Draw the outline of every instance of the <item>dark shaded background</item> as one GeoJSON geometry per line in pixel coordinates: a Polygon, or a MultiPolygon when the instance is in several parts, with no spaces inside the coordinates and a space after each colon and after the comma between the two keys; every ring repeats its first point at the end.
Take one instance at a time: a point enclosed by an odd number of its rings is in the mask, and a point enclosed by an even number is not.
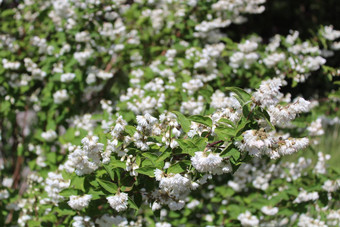
{"type": "MultiPolygon", "coordinates": [[[[289,30],[297,30],[300,34],[300,38],[305,39],[310,39],[317,32],[321,25],[333,25],[335,30],[340,30],[340,0],[268,0],[265,4],[266,9],[264,13],[257,15],[247,15],[248,20],[249,21],[241,25],[233,25],[227,28],[228,32],[233,40],[240,40],[246,34],[253,34],[255,33],[262,37],[264,42],[267,43],[271,37],[277,34],[285,35],[289,34],[289,30]]],[[[293,96],[302,94],[306,98],[318,96],[320,98],[324,97],[335,87],[331,81],[325,75],[318,72],[314,72],[305,83],[299,85],[292,89],[289,84],[286,89],[284,87],[283,89],[291,92],[293,96]]],[[[340,53],[336,53],[333,57],[327,58],[327,66],[339,67],[340,59],[340,53]]]]}
{"type": "Polygon", "coordinates": [[[234,25],[230,28],[234,31],[233,38],[240,39],[243,34],[256,33],[263,37],[265,42],[269,38],[276,34],[280,34],[284,35],[288,34],[291,29],[300,31],[300,38],[306,38],[310,37],[311,31],[317,31],[320,25],[328,25],[332,24],[336,29],[340,29],[340,0],[268,0],[265,4],[266,9],[264,13],[257,15],[251,15],[247,16],[248,22],[242,25],[234,25]]]}

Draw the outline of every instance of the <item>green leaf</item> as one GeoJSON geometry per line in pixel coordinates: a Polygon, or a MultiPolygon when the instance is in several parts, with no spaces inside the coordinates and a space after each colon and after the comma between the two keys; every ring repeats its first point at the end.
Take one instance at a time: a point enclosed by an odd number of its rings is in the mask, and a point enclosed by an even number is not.
{"type": "Polygon", "coordinates": [[[76,211],[69,209],[69,207],[67,208],[63,208],[60,206],[58,207],[56,207],[55,210],[58,214],[59,218],[61,216],[69,215],[72,216],[76,214],[76,211]]]}
{"type": "Polygon", "coordinates": [[[116,184],[112,182],[99,179],[96,179],[96,180],[100,185],[102,187],[107,191],[113,194],[115,194],[117,192],[117,188],[118,188],[116,184]]]}
{"type": "Polygon", "coordinates": [[[221,153],[221,157],[231,157],[230,161],[234,164],[236,164],[236,162],[240,159],[240,155],[241,155],[239,150],[237,149],[233,143],[230,143],[221,153]]]}
{"type": "Polygon", "coordinates": [[[114,173],[111,167],[109,166],[111,165],[103,165],[105,169],[109,175],[112,181],[114,181],[114,173]]]}
{"type": "Polygon", "coordinates": [[[37,220],[28,220],[28,223],[27,223],[29,227],[40,227],[41,226],[41,222],[37,220]]]}
{"type": "Polygon", "coordinates": [[[261,116],[262,118],[266,120],[267,124],[274,130],[275,130],[275,128],[271,122],[270,120],[270,116],[267,111],[259,107],[257,108],[256,108],[255,112],[256,114],[261,116]]]}
{"type": "Polygon", "coordinates": [[[251,113],[250,106],[248,104],[244,104],[246,105],[243,105],[242,110],[243,115],[245,118],[249,118],[249,117],[251,113]]]}
{"type": "Polygon", "coordinates": [[[78,189],[84,192],[85,192],[84,184],[85,178],[86,177],[82,177],[75,175],[77,176],[72,177],[71,180],[71,187],[72,185],[74,189],[78,189]]]}
{"type": "Polygon", "coordinates": [[[176,164],[169,167],[167,171],[169,173],[175,173],[173,174],[181,173],[185,172],[187,168],[190,164],[191,162],[188,160],[184,161],[183,161],[176,163],[176,164]]]}
{"type": "Polygon", "coordinates": [[[226,91],[230,91],[234,93],[241,99],[243,103],[240,104],[243,104],[248,101],[251,100],[251,95],[242,89],[237,87],[225,87],[226,91]]]}
{"type": "Polygon", "coordinates": [[[79,190],[70,188],[67,188],[63,190],[58,194],[62,196],[68,197],[72,195],[78,195],[80,194],[79,190]]]}
{"type": "Polygon", "coordinates": [[[57,218],[55,214],[49,214],[47,215],[46,215],[42,217],[38,218],[43,222],[57,223],[57,218]]]}
{"type": "Polygon", "coordinates": [[[130,125],[126,125],[125,128],[125,132],[126,132],[131,136],[133,136],[136,131],[136,128],[130,125]]]}
{"type": "Polygon", "coordinates": [[[218,138],[219,139],[223,140],[227,140],[232,137],[234,137],[236,133],[234,129],[227,127],[220,126],[216,127],[214,131],[218,138]]]}
{"type": "Polygon", "coordinates": [[[126,168],[126,163],[119,160],[118,160],[112,159],[114,160],[111,160],[110,166],[111,164],[113,168],[117,168],[118,167],[124,169],[126,168]]]}
{"type": "Polygon", "coordinates": [[[176,114],[178,121],[181,126],[183,130],[183,131],[187,133],[190,129],[191,124],[190,120],[187,119],[189,118],[187,118],[181,113],[177,111],[173,111],[174,114],[176,114]]]}
{"type": "Polygon", "coordinates": [[[97,200],[103,197],[104,195],[105,197],[105,193],[102,192],[104,191],[99,190],[101,191],[96,191],[92,188],[90,188],[87,194],[88,194],[92,195],[92,199],[90,200],[97,200]]]}
{"type": "Polygon", "coordinates": [[[235,148],[234,144],[233,143],[229,143],[227,146],[220,154],[221,157],[229,156],[231,156],[227,154],[230,152],[233,148],[235,148]]]}
{"type": "Polygon", "coordinates": [[[187,139],[179,139],[175,140],[177,141],[179,145],[183,152],[181,153],[189,154],[190,156],[194,156],[196,151],[199,151],[199,148],[193,143],[189,140],[187,139]]]}
{"type": "Polygon", "coordinates": [[[236,127],[235,123],[230,120],[225,118],[221,118],[218,122],[218,123],[222,123],[227,126],[230,127],[231,125],[232,128],[236,128],[236,127]]]}
{"type": "Polygon", "coordinates": [[[138,211],[139,208],[138,207],[133,200],[129,197],[128,196],[128,201],[129,207],[138,211]]]}
{"type": "Polygon", "coordinates": [[[250,124],[250,120],[249,120],[245,118],[241,118],[241,119],[238,124],[236,131],[236,136],[240,136],[247,128],[247,125],[250,124]]]}
{"type": "Polygon", "coordinates": [[[56,164],[57,160],[57,156],[56,152],[49,152],[46,156],[47,159],[50,163],[55,164],[56,164]]]}
{"type": "Polygon", "coordinates": [[[136,173],[137,172],[141,174],[146,175],[150,177],[154,177],[154,171],[156,168],[152,166],[144,166],[146,167],[142,167],[138,169],[136,169],[136,173]]]}
{"type": "Polygon", "coordinates": [[[227,154],[227,156],[231,156],[236,163],[237,159],[238,161],[240,157],[240,151],[235,148],[232,148],[227,154]]]}
{"type": "Polygon", "coordinates": [[[208,143],[208,138],[202,137],[197,136],[199,135],[195,135],[192,139],[191,141],[194,145],[196,150],[194,151],[203,151],[208,143]]]}
{"type": "Polygon", "coordinates": [[[142,157],[143,156],[147,158],[153,162],[157,162],[155,161],[159,158],[158,157],[156,154],[149,152],[146,152],[142,153],[142,157]]]}
{"type": "Polygon", "coordinates": [[[215,188],[215,191],[219,193],[220,195],[224,197],[224,198],[229,197],[235,194],[235,192],[232,188],[223,186],[219,186],[215,188]]]}
{"type": "Polygon", "coordinates": [[[212,127],[212,120],[208,117],[203,116],[199,115],[192,115],[194,116],[190,116],[189,119],[192,121],[203,124],[207,126],[212,127]]]}
{"type": "Polygon", "coordinates": [[[203,96],[208,103],[212,102],[211,101],[211,97],[213,93],[214,92],[212,87],[208,85],[207,84],[207,88],[205,89],[201,89],[199,90],[199,94],[203,96]]]}
{"type": "Polygon", "coordinates": [[[156,163],[164,161],[165,159],[171,156],[171,150],[169,149],[167,149],[157,158],[156,163]]]}

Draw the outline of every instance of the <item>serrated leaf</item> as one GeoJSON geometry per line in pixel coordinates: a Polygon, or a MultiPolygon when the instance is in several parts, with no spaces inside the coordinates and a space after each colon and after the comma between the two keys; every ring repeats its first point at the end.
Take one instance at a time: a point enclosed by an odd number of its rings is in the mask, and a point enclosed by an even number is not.
{"type": "Polygon", "coordinates": [[[226,153],[226,154],[222,156],[224,157],[232,157],[230,161],[234,164],[235,164],[238,159],[239,161],[240,155],[240,151],[235,148],[236,147],[231,147],[226,153]]]}
{"type": "Polygon", "coordinates": [[[116,184],[112,182],[107,181],[99,179],[96,179],[96,180],[99,184],[102,187],[107,191],[113,194],[115,194],[117,192],[117,188],[118,188],[116,184]]]}
{"type": "Polygon", "coordinates": [[[245,118],[249,118],[251,112],[250,107],[248,104],[244,104],[246,105],[243,105],[242,110],[243,115],[245,118]]]}
{"type": "Polygon", "coordinates": [[[136,169],[136,173],[137,172],[141,174],[146,175],[150,177],[154,177],[154,171],[156,168],[152,166],[146,166],[136,169]]]}
{"type": "Polygon", "coordinates": [[[219,126],[215,128],[214,133],[217,135],[218,139],[224,140],[228,140],[229,138],[234,137],[236,132],[235,133],[235,129],[230,128],[221,126],[219,126]]]}
{"type": "Polygon", "coordinates": [[[87,194],[88,194],[92,195],[92,199],[90,200],[97,200],[103,197],[104,195],[105,197],[105,193],[102,192],[104,191],[99,190],[101,191],[96,191],[92,188],[90,188],[87,194]]]}
{"type": "Polygon", "coordinates": [[[236,126],[234,122],[230,121],[230,120],[225,118],[221,118],[218,122],[219,123],[223,123],[227,125],[228,127],[231,126],[232,128],[236,128],[236,126]]]}
{"type": "Polygon", "coordinates": [[[177,163],[176,164],[169,167],[167,171],[169,173],[175,173],[173,174],[181,173],[185,172],[190,163],[190,160],[189,163],[184,162],[186,161],[182,161],[177,163]]]}
{"type": "Polygon", "coordinates": [[[247,126],[250,122],[251,121],[245,118],[241,118],[241,119],[238,124],[237,127],[236,132],[236,136],[240,136],[245,130],[247,126]]]}
{"type": "Polygon", "coordinates": [[[187,133],[190,129],[191,124],[190,120],[181,113],[177,111],[173,111],[174,114],[176,114],[178,121],[181,126],[183,130],[183,131],[187,133]]]}
{"type": "Polygon", "coordinates": [[[185,139],[178,139],[175,141],[177,141],[179,145],[183,152],[181,153],[189,154],[190,156],[194,156],[196,151],[199,151],[199,148],[189,140],[185,139]]]}
{"type": "Polygon", "coordinates": [[[166,150],[157,158],[156,163],[164,161],[165,159],[171,156],[171,151],[170,150],[166,150]]]}
{"type": "Polygon", "coordinates": [[[84,185],[85,177],[74,176],[73,178],[72,176],[71,183],[71,187],[75,188],[73,189],[78,189],[83,191],[84,193],[85,191],[84,185]]]}
{"type": "Polygon", "coordinates": [[[244,102],[240,104],[243,104],[248,101],[251,100],[251,95],[242,89],[237,87],[225,87],[226,91],[230,91],[236,94],[236,95],[244,102]]]}
{"type": "Polygon", "coordinates": [[[158,158],[159,157],[155,154],[150,152],[145,152],[141,154],[143,155],[141,156],[143,156],[147,158],[153,162],[155,162],[158,158]]]}
{"type": "Polygon", "coordinates": [[[209,104],[211,101],[211,97],[213,93],[213,90],[211,86],[207,85],[207,87],[208,88],[199,90],[199,94],[203,96],[209,104]]]}
{"type": "Polygon", "coordinates": [[[130,125],[126,125],[125,128],[125,132],[127,133],[132,137],[136,131],[136,128],[130,125]]]}
{"type": "Polygon", "coordinates": [[[111,167],[109,166],[111,165],[104,165],[104,167],[106,171],[109,175],[112,181],[114,181],[114,173],[111,167]]]}
{"type": "Polygon", "coordinates": [[[257,108],[255,111],[255,113],[259,115],[263,118],[264,118],[268,125],[274,130],[275,130],[275,128],[271,122],[270,120],[270,116],[267,111],[261,108],[257,108]]]}
{"type": "Polygon", "coordinates": [[[192,121],[203,124],[207,126],[212,127],[212,120],[208,117],[203,116],[199,115],[192,115],[194,116],[190,116],[189,119],[192,121]]]}
{"type": "Polygon", "coordinates": [[[118,167],[124,169],[126,168],[126,163],[119,160],[112,160],[110,164],[111,165],[113,165],[111,166],[115,168],[118,167]]]}
{"type": "Polygon", "coordinates": [[[79,190],[70,188],[67,188],[63,190],[58,194],[65,197],[68,197],[72,195],[78,195],[80,194],[79,190]]]}
{"type": "Polygon", "coordinates": [[[128,198],[128,203],[130,208],[137,210],[140,209],[138,207],[133,200],[129,197],[128,198]]]}
{"type": "Polygon", "coordinates": [[[204,150],[206,146],[208,143],[208,138],[202,137],[200,137],[197,135],[193,137],[192,140],[191,140],[195,147],[196,150],[197,148],[199,149],[194,151],[200,151],[204,150]]]}

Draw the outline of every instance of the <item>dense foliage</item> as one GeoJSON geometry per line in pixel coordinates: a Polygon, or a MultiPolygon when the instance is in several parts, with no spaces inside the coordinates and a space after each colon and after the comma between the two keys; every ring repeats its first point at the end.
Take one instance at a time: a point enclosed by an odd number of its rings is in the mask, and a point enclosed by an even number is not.
{"type": "Polygon", "coordinates": [[[339,191],[340,184],[339,171],[327,167],[327,161],[332,157],[314,149],[326,128],[339,123],[339,70],[334,57],[340,48],[340,32],[331,25],[326,24],[311,32],[309,38],[300,38],[298,30],[292,30],[287,34],[277,34],[267,40],[256,34],[237,34],[242,40],[233,40],[235,29],[229,34],[229,27],[246,23],[249,15],[261,16],[265,9],[266,0],[213,0],[207,1],[187,0],[38,0],[12,1],[0,0],[0,131],[0,178],[0,225],[41,226],[271,226],[338,226],[340,222],[339,191]],[[312,152],[315,159],[301,157],[293,162],[281,158],[297,152],[312,152]],[[304,92],[304,88],[321,81],[320,91],[304,92]]]}

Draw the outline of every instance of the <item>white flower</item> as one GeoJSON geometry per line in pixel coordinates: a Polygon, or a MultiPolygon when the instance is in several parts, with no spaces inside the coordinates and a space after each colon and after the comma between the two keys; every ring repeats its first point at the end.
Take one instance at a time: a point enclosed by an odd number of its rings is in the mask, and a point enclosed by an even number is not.
{"type": "Polygon", "coordinates": [[[117,217],[111,216],[107,215],[109,214],[104,214],[103,216],[97,219],[95,223],[99,225],[101,227],[112,227],[113,225],[116,226],[127,226],[128,224],[128,222],[126,218],[121,216],[115,216],[117,217]]]}
{"type": "Polygon", "coordinates": [[[195,199],[191,201],[191,202],[187,204],[187,208],[192,209],[193,209],[199,205],[201,203],[197,200],[195,199]]]}
{"type": "Polygon", "coordinates": [[[324,134],[324,131],[322,127],[322,120],[323,119],[319,118],[318,119],[312,122],[309,127],[307,127],[308,132],[309,130],[309,135],[312,136],[319,136],[324,134]]]}
{"type": "Polygon", "coordinates": [[[73,73],[65,73],[61,75],[61,80],[60,78],[61,82],[68,82],[72,81],[75,77],[75,74],[73,73]]]}
{"type": "Polygon", "coordinates": [[[148,126],[148,122],[144,116],[140,115],[139,114],[136,118],[138,124],[144,127],[147,127],[148,126]]]}
{"type": "Polygon", "coordinates": [[[262,81],[259,89],[254,93],[253,94],[254,101],[261,104],[261,106],[265,107],[278,104],[278,103],[283,95],[279,91],[281,86],[285,85],[285,81],[279,78],[273,78],[273,79],[262,81]]]}
{"type": "Polygon", "coordinates": [[[101,164],[101,155],[103,151],[104,145],[104,144],[98,142],[99,138],[96,136],[87,136],[82,139],[81,142],[83,146],[81,147],[79,146],[75,147],[74,151],[68,155],[68,159],[66,163],[70,170],[73,169],[69,167],[71,167],[75,168],[75,170],[76,174],[80,176],[82,175],[91,173],[97,169],[98,169],[101,164]]]}
{"type": "Polygon", "coordinates": [[[49,172],[48,174],[48,178],[46,178],[45,186],[45,190],[47,193],[50,201],[56,204],[63,200],[64,198],[63,196],[59,195],[59,191],[60,192],[64,189],[68,188],[70,184],[70,180],[64,180],[61,174],[58,174],[53,172],[49,172]]]}
{"type": "Polygon", "coordinates": [[[319,199],[319,197],[318,192],[312,192],[308,193],[307,191],[303,190],[298,194],[298,195],[296,199],[292,202],[295,203],[300,203],[310,201],[314,201],[318,199],[319,199]]]}
{"type": "Polygon", "coordinates": [[[8,177],[4,177],[2,183],[3,186],[5,187],[9,187],[10,188],[12,186],[13,182],[13,178],[8,177]]]}
{"type": "Polygon", "coordinates": [[[318,152],[318,160],[313,171],[318,174],[325,174],[326,172],[326,161],[330,159],[332,157],[328,154],[326,154],[326,155],[321,152],[318,152]]]}
{"type": "Polygon", "coordinates": [[[45,141],[50,142],[54,141],[58,136],[56,132],[53,130],[49,130],[45,132],[43,132],[42,131],[41,136],[45,141]]]}
{"type": "Polygon", "coordinates": [[[259,221],[256,216],[250,215],[252,214],[248,211],[245,211],[247,212],[241,214],[238,216],[238,220],[241,222],[242,226],[257,226],[259,225],[259,221]]]}
{"type": "Polygon", "coordinates": [[[153,211],[158,210],[162,208],[161,204],[160,204],[156,202],[155,201],[152,205],[152,209],[153,211]]]}
{"type": "Polygon", "coordinates": [[[108,202],[112,208],[119,212],[126,210],[127,208],[128,202],[127,204],[128,198],[128,194],[121,192],[119,194],[118,192],[115,196],[111,196],[107,197],[108,202]]]}
{"type": "Polygon", "coordinates": [[[90,200],[91,202],[92,196],[93,195],[76,196],[72,195],[71,197],[70,195],[70,201],[69,199],[68,204],[72,209],[79,210],[80,210],[84,208],[88,207],[90,200]]]}
{"type": "Polygon", "coordinates": [[[163,171],[159,169],[155,169],[154,173],[155,177],[156,180],[159,181],[164,177],[164,172],[163,171]]]}
{"type": "Polygon", "coordinates": [[[340,189],[340,180],[333,181],[331,180],[326,180],[323,185],[322,187],[325,191],[330,192],[335,192],[339,187],[340,189]]]}
{"type": "Polygon", "coordinates": [[[74,222],[72,224],[73,227],[95,227],[94,223],[92,222],[90,217],[88,216],[83,216],[85,217],[79,216],[74,216],[73,219],[74,222]]]}
{"type": "Polygon", "coordinates": [[[103,79],[103,80],[107,80],[113,77],[114,76],[113,73],[109,72],[106,72],[102,70],[100,70],[97,75],[97,77],[103,79]]]}
{"type": "Polygon", "coordinates": [[[275,213],[276,215],[279,209],[276,207],[265,206],[261,208],[261,211],[265,214],[271,216],[275,215],[275,213]]]}
{"type": "Polygon", "coordinates": [[[164,222],[157,222],[155,226],[158,227],[171,227],[172,225],[170,223],[164,222]]]}
{"type": "Polygon", "coordinates": [[[172,200],[169,204],[169,208],[172,210],[180,210],[185,206],[185,202],[182,200],[177,201],[179,202],[173,201],[172,200]]]}
{"type": "Polygon", "coordinates": [[[327,225],[322,221],[318,219],[314,219],[310,217],[305,214],[301,214],[299,218],[298,225],[300,227],[312,227],[310,226],[317,227],[327,227],[327,225]]]}
{"type": "Polygon", "coordinates": [[[331,25],[329,26],[325,26],[323,31],[322,32],[323,36],[327,39],[332,41],[340,37],[340,31],[338,30],[334,30],[333,26],[331,25]]]}
{"type": "Polygon", "coordinates": [[[8,193],[7,189],[4,189],[0,190],[0,200],[6,199],[9,198],[9,191],[8,193]]]}
{"type": "Polygon", "coordinates": [[[218,155],[220,154],[210,152],[204,153],[206,152],[195,152],[195,156],[191,158],[192,164],[199,172],[208,172],[212,174],[220,174],[228,172],[232,171],[231,170],[231,166],[222,162],[224,160],[218,155]]]}
{"type": "Polygon", "coordinates": [[[271,67],[275,66],[278,62],[285,60],[285,54],[283,53],[274,53],[270,55],[263,59],[263,63],[264,62],[266,66],[271,67]]]}
{"type": "Polygon", "coordinates": [[[6,59],[2,59],[3,68],[8,69],[10,69],[15,70],[19,68],[21,64],[20,62],[11,62],[6,59]]]}
{"type": "Polygon", "coordinates": [[[54,103],[59,104],[60,104],[69,99],[69,97],[67,91],[64,89],[57,91],[53,94],[54,102],[54,103]]]}
{"type": "Polygon", "coordinates": [[[257,49],[258,45],[257,43],[249,40],[247,40],[243,43],[238,44],[238,46],[239,50],[245,53],[248,53],[253,51],[257,49]]]}

